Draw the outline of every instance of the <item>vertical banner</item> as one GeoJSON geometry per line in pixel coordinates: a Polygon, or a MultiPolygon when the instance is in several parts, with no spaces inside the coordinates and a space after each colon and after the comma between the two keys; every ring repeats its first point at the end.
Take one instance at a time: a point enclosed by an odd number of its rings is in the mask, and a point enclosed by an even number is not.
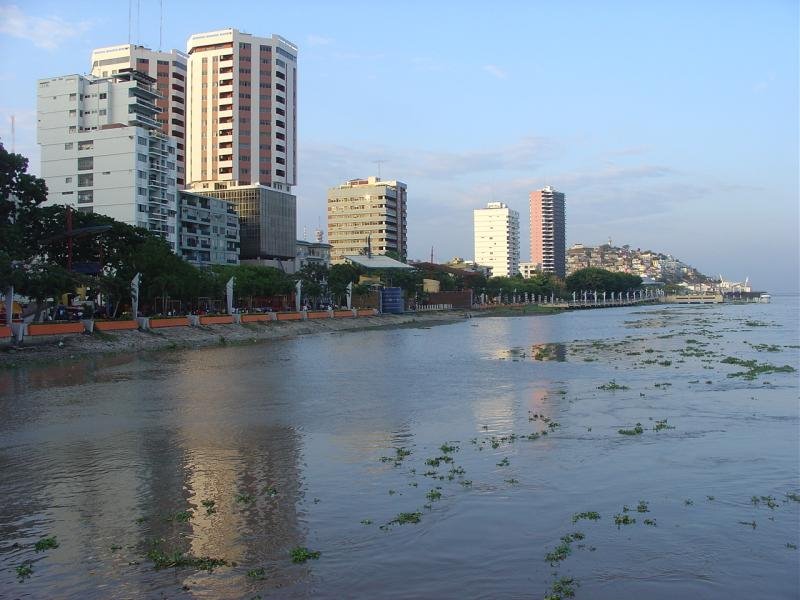
{"type": "Polygon", "coordinates": [[[138,317],[139,295],[140,277],[142,276],[138,272],[134,277],[131,282],[131,293],[132,315],[133,319],[136,319],[138,317]]]}
{"type": "Polygon", "coordinates": [[[9,286],[6,290],[5,294],[6,314],[6,324],[10,327],[12,323],[13,311],[13,306],[14,290],[13,286],[9,286]]]}
{"type": "Polygon", "coordinates": [[[302,281],[298,280],[295,287],[296,292],[295,295],[295,307],[297,312],[299,312],[301,308],[302,281]]]}
{"type": "Polygon", "coordinates": [[[227,314],[233,314],[233,299],[234,283],[234,279],[232,276],[226,284],[226,290],[227,314]]]}
{"type": "Polygon", "coordinates": [[[353,283],[352,281],[348,284],[346,293],[347,309],[352,309],[352,293],[353,283]]]}

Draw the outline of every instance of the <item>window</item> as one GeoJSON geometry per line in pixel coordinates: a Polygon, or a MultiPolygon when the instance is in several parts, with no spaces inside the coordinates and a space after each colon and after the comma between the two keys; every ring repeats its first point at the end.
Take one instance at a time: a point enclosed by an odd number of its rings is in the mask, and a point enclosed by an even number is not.
{"type": "Polygon", "coordinates": [[[276,145],[276,150],[281,152],[285,152],[286,151],[285,146],[281,145],[276,145]]]}
{"type": "Polygon", "coordinates": [[[98,112],[99,115],[105,115],[107,114],[107,110],[105,109],[99,109],[98,112]]]}
{"type": "Polygon", "coordinates": [[[73,143],[71,142],[64,144],[64,149],[67,150],[71,150],[73,147],[73,143]]]}
{"type": "Polygon", "coordinates": [[[147,196],[147,188],[142,187],[138,187],[137,189],[138,195],[143,196],[147,196]]]}
{"type": "Polygon", "coordinates": [[[276,170],[276,176],[280,177],[284,177],[285,176],[285,172],[283,170],[277,169],[276,170]]]}
{"type": "Polygon", "coordinates": [[[79,212],[84,213],[93,213],[93,208],[91,207],[79,207],[78,210],[79,212]]]}
{"type": "Polygon", "coordinates": [[[71,183],[72,181],[72,177],[66,177],[65,179],[65,183],[71,183]]]}
{"type": "Polygon", "coordinates": [[[93,203],[93,190],[84,190],[78,192],[78,198],[77,200],[79,204],[93,203]]]}
{"type": "Polygon", "coordinates": [[[86,140],[78,142],[78,150],[90,150],[94,149],[93,140],[86,140]]]}
{"type": "Polygon", "coordinates": [[[69,95],[69,100],[75,100],[77,99],[77,95],[76,93],[72,93],[70,94],[69,95]]]}
{"type": "MultiPolygon", "coordinates": [[[[89,187],[93,186],[93,176],[92,172],[87,174],[78,174],[78,187],[89,187]]],[[[80,197],[80,192],[79,195],[80,197]]]]}
{"type": "Polygon", "coordinates": [[[141,162],[147,162],[147,160],[148,160],[146,155],[141,153],[138,153],[137,156],[137,160],[141,162]]]}
{"type": "Polygon", "coordinates": [[[71,109],[70,111],[69,109],[69,116],[75,116],[77,115],[77,111],[75,109],[71,109]]]}
{"type": "Polygon", "coordinates": [[[77,130],[76,126],[70,126],[68,130],[70,134],[71,133],[75,133],[77,130]]]}
{"type": "Polygon", "coordinates": [[[106,99],[107,97],[107,93],[100,93],[99,95],[99,99],[106,99]]]}
{"type": "Polygon", "coordinates": [[[82,157],[78,159],[78,164],[77,168],[79,171],[84,170],[89,170],[93,169],[93,157],[82,157]]]}
{"type": "Polygon", "coordinates": [[[137,177],[140,179],[146,179],[147,177],[147,176],[146,172],[141,170],[137,170],[137,177]]]}
{"type": "Polygon", "coordinates": [[[281,96],[277,96],[276,94],[275,100],[280,103],[285,104],[285,98],[281,96]]]}
{"type": "Polygon", "coordinates": [[[64,195],[73,195],[73,191],[65,191],[60,194],[64,195]]]}
{"type": "Polygon", "coordinates": [[[137,143],[140,145],[147,145],[147,140],[146,138],[141,136],[137,136],[137,143]]]}

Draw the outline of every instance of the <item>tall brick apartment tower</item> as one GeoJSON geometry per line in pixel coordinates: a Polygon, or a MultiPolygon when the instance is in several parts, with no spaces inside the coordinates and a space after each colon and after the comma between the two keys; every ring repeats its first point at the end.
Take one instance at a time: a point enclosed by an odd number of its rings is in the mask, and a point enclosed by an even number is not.
{"type": "Polygon", "coordinates": [[[296,115],[297,47],[280,36],[257,37],[231,28],[192,35],[186,44],[189,57],[187,98],[189,106],[187,149],[187,183],[196,189],[210,189],[240,185],[262,184],[287,193],[296,182],[297,162],[296,147],[297,125],[296,115]],[[216,186],[222,182],[227,182],[227,186],[216,186]]]}
{"type": "Polygon", "coordinates": [[[544,188],[530,193],[530,225],[531,247],[531,262],[535,264],[537,269],[545,273],[552,273],[564,278],[566,273],[565,214],[565,194],[557,191],[549,185],[544,188]]]}

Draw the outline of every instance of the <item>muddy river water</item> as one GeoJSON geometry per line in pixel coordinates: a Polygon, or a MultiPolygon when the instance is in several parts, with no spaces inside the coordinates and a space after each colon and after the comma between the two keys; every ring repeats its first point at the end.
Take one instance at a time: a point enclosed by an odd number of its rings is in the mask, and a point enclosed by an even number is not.
{"type": "Polygon", "coordinates": [[[465,319],[450,325],[328,334],[250,345],[108,357],[0,372],[0,598],[506,598],[665,599],[797,598],[800,518],[798,370],[798,298],[775,298],[769,305],[665,306],[595,310],[548,316],[465,319]]]}

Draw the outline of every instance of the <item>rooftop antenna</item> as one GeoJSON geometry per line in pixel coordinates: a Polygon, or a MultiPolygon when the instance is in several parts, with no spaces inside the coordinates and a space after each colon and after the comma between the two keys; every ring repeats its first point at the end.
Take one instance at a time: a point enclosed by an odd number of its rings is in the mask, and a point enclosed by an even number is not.
{"type": "Polygon", "coordinates": [[[134,0],[128,0],[129,7],[128,14],[128,43],[131,44],[132,24],[132,1],[134,0]]]}
{"type": "Polygon", "coordinates": [[[304,225],[303,230],[303,239],[304,241],[308,241],[307,232],[307,227],[308,226],[304,225]]]}
{"type": "Polygon", "coordinates": [[[377,176],[380,181],[381,175],[381,164],[389,161],[386,160],[376,160],[371,162],[377,164],[377,176]]]}
{"type": "Polygon", "coordinates": [[[141,42],[140,33],[140,0],[136,0],[136,7],[137,11],[136,20],[136,40],[137,46],[141,42]]]}
{"type": "Polygon", "coordinates": [[[431,264],[434,264],[434,248],[432,245],[431,250],[431,255],[430,260],[431,264]]]}
{"type": "Polygon", "coordinates": [[[15,153],[15,115],[12,114],[10,118],[11,122],[11,129],[12,149],[12,153],[15,153]]]}
{"type": "Polygon", "coordinates": [[[163,0],[159,0],[160,13],[159,36],[159,44],[158,48],[160,52],[162,50],[163,34],[163,0]]]}

